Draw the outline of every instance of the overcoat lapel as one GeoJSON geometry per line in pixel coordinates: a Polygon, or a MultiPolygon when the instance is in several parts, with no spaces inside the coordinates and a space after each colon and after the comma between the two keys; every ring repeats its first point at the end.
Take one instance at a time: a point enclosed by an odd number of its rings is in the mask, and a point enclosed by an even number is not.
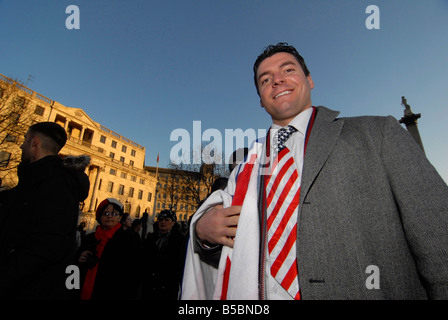
{"type": "Polygon", "coordinates": [[[341,132],[343,125],[343,120],[341,119],[335,120],[339,113],[321,106],[316,108],[318,109],[314,125],[311,131],[303,163],[302,176],[298,220],[300,217],[300,213],[302,209],[304,200],[310,188],[327,160],[337,141],[341,132]]]}

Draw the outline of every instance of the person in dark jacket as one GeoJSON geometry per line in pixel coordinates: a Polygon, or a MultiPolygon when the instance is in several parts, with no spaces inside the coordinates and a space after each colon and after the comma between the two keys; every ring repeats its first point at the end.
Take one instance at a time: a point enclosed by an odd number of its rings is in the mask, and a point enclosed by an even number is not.
{"type": "Polygon", "coordinates": [[[25,142],[21,145],[22,153],[22,160],[18,167],[18,186],[0,193],[0,299],[54,299],[69,298],[69,292],[65,284],[67,276],[66,268],[72,264],[76,248],[75,243],[79,205],[88,195],[90,183],[84,170],[91,159],[86,156],[61,158],[57,155],[65,144],[67,137],[65,130],[54,122],[42,122],[31,126],[25,136],[25,142]]]}
{"type": "Polygon", "coordinates": [[[102,201],[98,206],[96,212],[96,219],[99,224],[94,232],[86,235],[85,239],[78,252],[78,264],[81,270],[81,287],[80,298],[83,300],[105,300],[128,299],[137,299],[138,288],[136,283],[131,281],[125,281],[117,276],[124,271],[135,271],[138,256],[138,248],[131,233],[122,229],[120,221],[123,211],[123,206],[117,199],[109,198],[102,201]]]}
{"type": "Polygon", "coordinates": [[[127,230],[131,234],[136,246],[139,248],[140,248],[142,244],[142,240],[140,235],[140,231],[142,228],[142,221],[139,219],[135,219],[132,221],[132,225],[131,228],[127,230]]]}
{"type": "Polygon", "coordinates": [[[157,217],[158,229],[153,233],[148,234],[144,241],[143,254],[143,276],[142,299],[147,300],[174,300],[178,299],[180,285],[182,278],[186,248],[186,237],[179,231],[179,227],[176,223],[177,218],[175,212],[168,210],[162,210],[157,217]]]}

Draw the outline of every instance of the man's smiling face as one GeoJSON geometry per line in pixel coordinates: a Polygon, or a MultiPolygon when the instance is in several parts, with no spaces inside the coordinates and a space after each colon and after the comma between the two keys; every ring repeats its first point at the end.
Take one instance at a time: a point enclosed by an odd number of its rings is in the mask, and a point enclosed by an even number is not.
{"type": "Polygon", "coordinates": [[[271,116],[273,123],[277,124],[281,126],[285,126],[296,116],[303,111],[311,107],[311,91],[314,87],[313,81],[310,75],[306,76],[305,75],[300,64],[292,54],[284,52],[280,52],[273,55],[262,61],[257,70],[257,81],[261,104],[271,116]]]}

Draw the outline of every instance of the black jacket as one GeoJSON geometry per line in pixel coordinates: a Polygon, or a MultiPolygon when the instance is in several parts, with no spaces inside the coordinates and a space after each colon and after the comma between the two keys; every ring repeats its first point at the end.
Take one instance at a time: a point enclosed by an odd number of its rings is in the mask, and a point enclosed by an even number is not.
{"type": "Polygon", "coordinates": [[[176,224],[167,237],[165,243],[161,245],[157,245],[161,239],[161,235],[156,232],[148,234],[144,241],[143,252],[143,279],[142,298],[146,300],[176,300],[178,297],[179,290],[182,279],[186,250],[186,238],[179,230],[176,224]]]}
{"type": "Polygon", "coordinates": [[[26,164],[22,163],[18,168],[19,183],[16,187],[0,193],[0,298],[17,299],[53,299],[68,298],[68,291],[65,285],[67,266],[73,264],[75,249],[75,235],[79,209],[79,202],[83,201],[88,195],[90,183],[87,176],[83,171],[90,159],[86,156],[81,167],[73,167],[72,156],[66,163],[71,162],[70,166],[64,165],[64,161],[57,156],[47,156],[35,162],[26,164]]]}

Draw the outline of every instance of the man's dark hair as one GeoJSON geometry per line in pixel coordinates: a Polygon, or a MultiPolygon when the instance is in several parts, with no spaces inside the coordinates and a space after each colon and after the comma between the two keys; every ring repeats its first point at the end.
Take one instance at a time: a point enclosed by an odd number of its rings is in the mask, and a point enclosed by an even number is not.
{"type": "Polygon", "coordinates": [[[164,218],[169,218],[174,221],[177,221],[177,217],[175,212],[167,209],[164,210],[163,210],[157,215],[157,219],[160,220],[164,218]]]}
{"type": "Polygon", "coordinates": [[[249,150],[247,147],[243,147],[245,148],[240,148],[234,151],[231,156],[229,160],[228,168],[230,172],[241,162],[243,162],[248,154],[249,150]]]}
{"type": "Polygon", "coordinates": [[[52,122],[40,122],[30,126],[29,131],[32,135],[34,133],[39,133],[51,139],[52,142],[51,145],[45,145],[46,149],[56,154],[62,149],[65,144],[67,140],[67,135],[64,129],[59,124],[52,122]]]}
{"type": "Polygon", "coordinates": [[[257,92],[259,94],[258,84],[257,79],[257,72],[258,68],[262,61],[269,57],[270,57],[277,53],[284,52],[291,54],[294,56],[301,66],[305,76],[308,76],[310,73],[303,58],[293,46],[291,46],[287,43],[283,42],[280,42],[275,45],[271,45],[267,46],[261,54],[257,58],[255,62],[253,67],[254,75],[254,81],[257,92]]]}
{"type": "Polygon", "coordinates": [[[212,185],[211,190],[210,192],[212,193],[217,190],[224,190],[226,187],[228,182],[228,178],[226,177],[218,177],[214,182],[212,185]]]}
{"type": "Polygon", "coordinates": [[[134,219],[132,223],[132,228],[135,228],[136,226],[140,226],[142,225],[142,221],[139,219],[134,219]]]}

